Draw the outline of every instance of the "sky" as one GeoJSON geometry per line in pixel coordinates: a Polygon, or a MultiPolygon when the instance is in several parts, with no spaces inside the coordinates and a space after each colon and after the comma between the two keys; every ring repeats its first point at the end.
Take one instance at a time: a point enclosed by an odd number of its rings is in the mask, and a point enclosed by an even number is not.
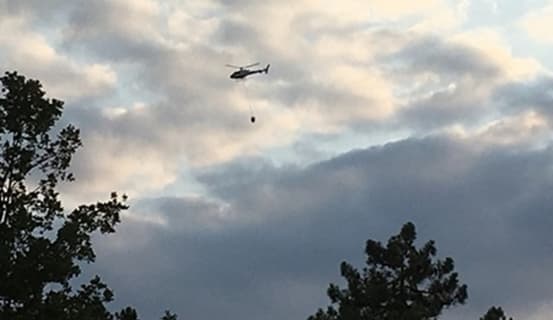
{"type": "Polygon", "coordinates": [[[0,71],[14,71],[41,81],[49,97],[66,101],[61,126],[71,122],[80,128],[84,146],[75,156],[72,167],[78,181],[60,187],[66,208],[107,198],[112,190],[130,195],[130,206],[115,234],[95,239],[97,262],[87,267],[85,277],[99,273],[115,292],[114,310],[130,304],[138,309],[142,319],[157,319],[167,308],[179,314],[180,319],[304,319],[329,304],[325,290],[331,282],[343,285],[338,266],[344,260],[362,268],[364,243],[368,239],[385,241],[410,220],[416,225],[420,243],[435,239],[439,257],[453,256],[462,282],[469,286],[468,304],[445,311],[443,319],[476,319],[492,305],[500,305],[516,319],[547,320],[553,312],[553,196],[553,33],[553,0],[462,0],[280,1],[226,0],[0,0],[0,71]],[[242,82],[231,81],[225,64],[244,65],[256,62],[272,65],[268,74],[257,74],[242,82]]]}

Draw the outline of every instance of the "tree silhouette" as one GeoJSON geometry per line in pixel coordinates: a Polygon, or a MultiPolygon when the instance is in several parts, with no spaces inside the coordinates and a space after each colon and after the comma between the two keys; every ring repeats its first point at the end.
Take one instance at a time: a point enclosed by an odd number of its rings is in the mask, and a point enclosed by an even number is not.
{"type": "MultiPolygon", "coordinates": [[[[341,262],[341,274],[347,281],[347,288],[343,289],[334,284],[330,284],[327,292],[332,304],[325,310],[319,309],[316,314],[310,316],[307,320],[415,320],[436,319],[445,308],[459,304],[464,304],[467,298],[467,286],[459,283],[458,275],[454,270],[454,260],[448,257],[441,261],[435,258],[437,251],[434,241],[429,241],[419,249],[415,248],[416,232],[414,224],[408,222],[402,228],[399,234],[391,237],[385,247],[379,241],[367,240],[365,249],[367,267],[363,268],[361,272],[346,262],[341,262]]],[[[504,318],[494,318],[496,309],[491,308],[484,320],[499,320],[504,318]]]]}
{"type": "MultiPolygon", "coordinates": [[[[120,213],[127,208],[125,196],[120,197],[114,192],[107,201],[80,206],[68,213],[64,211],[56,188],[58,183],[74,181],[73,175],[68,170],[74,152],[81,146],[78,129],[70,124],[54,135],[53,128],[62,113],[63,101],[46,98],[39,81],[28,79],[14,72],[7,72],[0,80],[2,86],[0,97],[0,319],[100,319],[114,319],[105,305],[113,300],[113,292],[96,276],[76,290],[72,288],[70,282],[81,274],[80,263],[94,263],[95,255],[91,242],[91,235],[97,231],[104,234],[115,232],[115,227],[120,221],[120,213]]],[[[123,310],[119,315],[127,316],[136,312],[130,307],[123,310]]]]}
{"type": "Polygon", "coordinates": [[[138,320],[138,316],[137,311],[130,307],[126,307],[128,308],[125,308],[118,313],[116,313],[116,319],[119,320],[138,320]]]}
{"type": "MultiPolygon", "coordinates": [[[[504,312],[501,307],[491,307],[488,311],[480,320],[508,320],[504,313],[504,312]]],[[[509,318],[509,320],[512,320],[512,318],[509,318]]]]}
{"type": "Polygon", "coordinates": [[[160,319],[163,320],[177,320],[177,316],[176,314],[172,314],[170,311],[166,310],[164,316],[160,319]]]}

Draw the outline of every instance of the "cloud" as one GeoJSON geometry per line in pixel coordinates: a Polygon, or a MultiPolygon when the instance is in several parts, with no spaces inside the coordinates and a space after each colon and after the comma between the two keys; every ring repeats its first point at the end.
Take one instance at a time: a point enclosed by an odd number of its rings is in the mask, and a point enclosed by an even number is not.
{"type": "Polygon", "coordinates": [[[531,57],[519,57],[512,53],[512,48],[504,37],[499,31],[492,28],[477,28],[469,31],[462,32],[454,36],[451,40],[458,44],[466,46],[479,51],[485,58],[490,60],[497,64],[502,70],[504,76],[504,80],[531,80],[532,78],[545,71],[545,68],[535,59],[531,57]]]}
{"type": "Polygon", "coordinates": [[[397,111],[394,115],[399,126],[408,126],[419,131],[446,127],[456,123],[470,123],[482,118],[483,114],[490,112],[489,98],[493,93],[498,82],[502,79],[503,69],[496,61],[485,56],[479,50],[445,40],[441,38],[424,36],[413,36],[410,42],[395,53],[383,58],[389,69],[387,73],[393,78],[398,98],[398,104],[397,111]]]}
{"type": "Polygon", "coordinates": [[[548,141],[551,133],[551,127],[546,118],[542,115],[533,111],[525,111],[519,113],[486,123],[481,129],[473,132],[466,132],[461,128],[461,136],[483,142],[483,147],[489,144],[496,145],[501,144],[513,147],[521,147],[525,148],[532,147],[541,147],[548,141]]]}
{"type": "Polygon", "coordinates": [[[162,190],[174,182],[181,167],[199,167],[227,161],[242,155],[257,156],[289,147],[311,135],[338,135],[350,132],[373,132],[379,135],[403,130],[419,136],[461,125],[465,131],[490,120],[502,121],[492,97],[497,88],[514,81],[528,82],[542,67],[534,60],[517,58],[494,30],[484,29],[440,35],[416,25],[447,12],[457,18],[460,14],[444,2],[431,0],[409,4],[381,1],[362,4],[321,6],[319,2],[305,1],[292,6],[272,2],[261,4],[251,1],[171,2],[117,0],[98,2],[68,2],[56,14],[45,8],[44,14],[57,16],[48,26],[48,37],[37,31],[41,7],[29,2],[3,2],[14,17],[3,21],[6,38],[14,45],[1,60],[44,80],[49,95],[69,101],[65,119],[82,127],[85,147],[77,157],[77,170],[84,181],[81,194],[95,194],[110,186],[137,194],[162,190]],[[261,76],[241,84],[230,82],[224,63],[240,64],[254,61],[269,62],[273,65],[269,76],[261,76]],[[17,34],[24,35],[29,41],[16,44],[17,34]],[[248,122],[251,113],[258,118],[254,126],[248,122]]]}
{"type": "Polygon", "coordinates": [[[74,160],[77,182],[63,191],[74,203],[102,199],[112,190],[129,193],[134,202],[118,233],[99,242],[99,263],[90,270],[104,275],[115,288],[120,304],[135,304],[146,318],[157,318],[163,309],[171,308],[184,318],[303,318],[328,303],[324,293],[329,281],[339,281],[338,264],[343,259],[362,263],[362,244],[368,237],[385,240],[407,220],[415,221],[422,239],[437,239],[440,252],[456,257],[463,278],[471,288],[469,306],[449,315],[458,318],[481,315],[491,304],[500,304],[520,319],[547,313],[551,293],[550,269],[551,191],[551,80],[538,60],[521,56],[511,38],[499,29],[485,28],[464,29],[472,2],[418,1],[325,2],[305,0],[288,3],[273,1],[102,1],[0,1],[0,65],[43,81],[49,96],[67,100],[63,121],[78,125],[85,144],[74,160]],[[243,83],[230,82],[225,65],[256,62],[271,63],[271,72],[243,83]],[[344,150],[361,146],[365,148],[321,161],[344,150]],[[249,122],[250,112],[258,118],[254,126],[249,122]],[[545,311],[534,313],[531,308],[540,306],[545,311]]]}
{"type": "MultiPolygon", "coordinates": [[[[119,0],[107,2],[82,2],[65,7],[64,19],[54,28],[60,38],[56,41],[43,37],[42,44],[50,48],[53,56],[70,61],[75,55],[93,63],[71,67],[90,79],[87,86],[68,76],[59,86],[77,96],[104,93],[102,97],[67,106],[65,120],[81,126],[85,146],[76,159],[76,170],[83,182],[73,188],[81,196],[103,194],[113,189],[139,195],[149,192],[160,192],[174,183],[183,167],[198,167],[229,161],[238,156],[263,156],[268,152],[289,147],[311,135],[339,135],[349,131],[382,133],[405,130],[420,136],[461,124],[465,132],[498,110],[490,98],[501,83],[532,76],[540,66],[529,59],[518,59],[512,55],[498,36],[489,30],[446,36],[411,27],[440,12],[451,9],[439,0],[390,7],[388,2],[377,2],[351,7],[324,6],[311,2],[291,7],[279,3],[233,2],[186,3],[146,1],[132,2],[119,0]],[[261,75],[249,82],[238,84],[230,81],[224,63],[241,64],[254,61],[269,62],[273,65],[269,76],[261,75]],[[394,22],[408,20],[405,28],[395,27],[394,22]],[[258,118],[254,126],[248,121],[252,112],[258,118]]],[[[64,99],[70,93],[54,91],[49,95],[64,99]]],[[[49,64],[47,74],[56,70],[49,64]]]]}
{"type": "Polygon", "coordinates": [[[58,51],[49,43],[48,39],[32,28],[29,21],[24,16],[4,16],[0,22],[0,41],[5,48],[0,55],[0,67],[5,71],[16,70],[28,77],[41,79],[49,95],[68,101],[73,101],[83,98],[97,97],[109,93],[117,85],[117,74],[109,65],[98,63],[81,63],[58,51]]]}
{"type": "Polygon", "coordinates": [[[549,1],[547,5],[546,5],[541,8],[531,11],[526,14],[518,21],[518,25],[527,32],[530,37],[537,41],[545,43],[553,43],[553,37],[549,31],[553,26],[550,18],[553,14],[553,2],[549,1]]]}
{"type": "Polygon", "coordinates": [[[80,199],[90,199],[114,190],[125,192],[132,196],[137,196],[151,192],[159,192],[172,183],[184,168],[201,166],[229,160],[238,154],[247,155],[260,155],[266,146],[282,144],[289,132],[288,126],[299,126],[294,118],[287,114],[277,114],[273,111],[266,109],[264,116],[271,119],[271,124],[260,118],[253,129],[248,117],[249,110],[243,110],[239,113],[214,106],[213,110],[205,112],[204,107],[195,103],[185,106],[177,106],[163,103],[152,105],[138,103],[131,106],[106,109],[102,112],[95,108],[74,107],[66,110],[64,121],[73,123],[80,128],[84,147],[76,153],[73,169],[77,177],[77,182],[66,190],[80,199]],[[232,130],[224,129],[230,124],[232,130]]]}
{"type": "Polygon", "coordinates": [[[502,102],[504,112],[509,113],[515,113],[524,110],[533,110],[546,117],[550,124],[553,119],[553,115],[551,111],[551,105],[553,102],[553,93],[552,89],[553,79],[550,75],[543,75],[531,81],[515,81],[507,83],[500,87],[495,94],[495,99],[502,102]]]}
{"type": "Polygon", "coordinates": [[[134,61],[141,57],[145,57],[158,51],[157,47],[163,45],[161,31],[163,26],[159,19],[161,10],[157,2],[149,0],[132,1],[124,0],[116,0],[112,1],[102,1],[98,2],[82,1],[73,10],[69,11],[68,23],[63,30],[63,45],[70,49],[96,50],[100,56],[106,56],[112,59],[126,61],[134,61]]]}
{"type": "Polygon", "coordinates": [[[469,305],[457,311],[465,315],[480,316],[491,304],[500,304],[512,314],[524,318],[530,305],[537,307],[550,300],[553,293],[547,275],[553,263],[549,256],[553,246],[549,234],[553,223],[550,212],[553,207],[548,191],[553,186],[550,165],[553,155],[550,148],[533,150],[492,143],[484,148],[474,143],[478,138],[461,139],[450,136],[439,136],[423,139],[410,139],[391,144],[350,152],[303,169],[298,167],[274,167],[269,163],[251,159],[208,170],[198,177],[217,201],[185,197],[149,199],[137,204],[116,235],[99,243],[99,261],[94,270],[100,271],[114,287],[122,303],[133,303],[147,316],[154,315],[167,306],[183,316],[240,318],[247,314],[261,319],[304,318],[327,303],[324,293],[328,282],[339,282],[338,265],[343,259],[361,265],[363,243],[368,238],[383,240],[398,230],[403,222],[412,221],[417,225],[421,241],[435,239],[441,256],[450,255],[455,258],[462,280],[469,284],[469,305]],[[158,217],[162,223],[147,223],[142,217],[158,217]]]}
{"type": "Polygon", "coordinates": [[[53,0],[46,2],[39,0],[26,0],[22,1],[12,0],[0,0],[0,15],[5,16],[24,16],[29,19],[34,19],[38,16],[52,18],[57,14],[63,14],[68,7],[71,7],[71,4],[64,0],[53,0]]]}
{"type": "Polygon", "coordinates": [[[398,51],[382,58],[388,71],[388,75],[392,77],[399,106],[394,116],[398,124],[411,127],[417,131],[440,130],[453,125],[461,125],[469,127],[477,126],[482,122],[494,117],[501,118],[498,108],[498,104],[495,100],[506,84],[513,82],[527,83],[542,74],[544,70],[538,62],[532,59],[523,59],[513,56],[498,34],[490,29],[481,29],[457,34],[448,38],[414,34],[406,44],[398,51]]]}

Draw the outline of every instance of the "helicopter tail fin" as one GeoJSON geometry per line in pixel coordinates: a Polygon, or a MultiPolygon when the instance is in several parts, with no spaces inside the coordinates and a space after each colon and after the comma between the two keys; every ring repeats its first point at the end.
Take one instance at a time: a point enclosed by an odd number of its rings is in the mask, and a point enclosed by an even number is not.
{"type": "Polygon", "coordinates": [[[267,64],[266,68],[263,69],[263,71],[267,74],[269,70],[270,64],[267,64]]]}

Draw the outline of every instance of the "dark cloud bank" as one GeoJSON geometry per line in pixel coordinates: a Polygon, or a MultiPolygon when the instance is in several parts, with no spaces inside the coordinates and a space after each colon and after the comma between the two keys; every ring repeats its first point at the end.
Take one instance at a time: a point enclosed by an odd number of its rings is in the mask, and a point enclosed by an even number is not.
{"type": "Polygon", "coordinates": [[[493,304],[501,304],[515,316],[531,312],[553,298],[553,279],[548,276],[553,265],[553,241],[550,236],[553,225],[553,166],[553,149],[527,150],[512,147],[476,146],[473,141],[441,136],[406,140],[368,149],[352,151],[333,159],[304,168],[288,167],[277,168],[260,160],[251,159],[208,170],[199,177],[214,197],[229,205],[223,206],[212,200],[187,198],[144,199],[136,202],[134,212],[159,211],[168,224],[160,225],[127,219],[116,235],[99,241],[98,263],[89,270],[103,274],[116,291],[118,303],[136,305],[145,319],[154,318],[166,307],[178,312],[183,319],[302,319],[328,303],[324,293],[329,282],[340,282],[338,266],[341,260],[347,260],[361,266],[364,243],[368,238],[385,240],[407,221],[416,223],[421,241],[436,239],[440,256],[453,255],[462,278],[469,286],[469,305],[448,312],[446,319],[475,319],[493,304]]]}

